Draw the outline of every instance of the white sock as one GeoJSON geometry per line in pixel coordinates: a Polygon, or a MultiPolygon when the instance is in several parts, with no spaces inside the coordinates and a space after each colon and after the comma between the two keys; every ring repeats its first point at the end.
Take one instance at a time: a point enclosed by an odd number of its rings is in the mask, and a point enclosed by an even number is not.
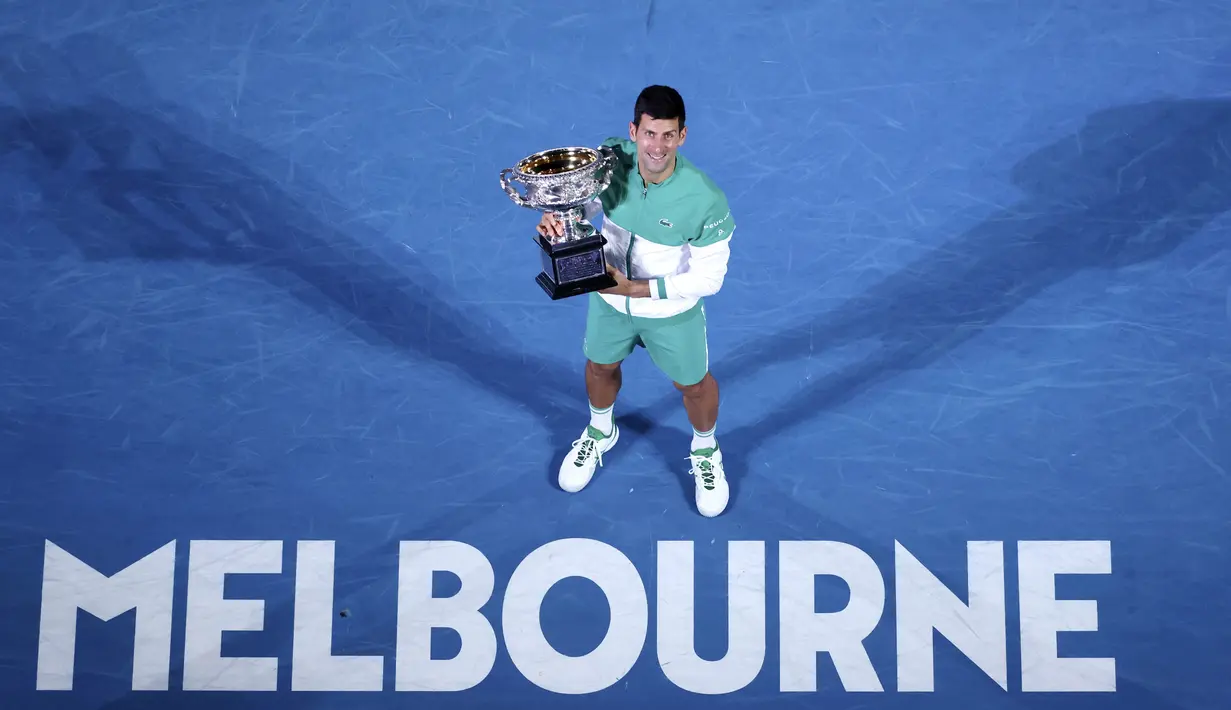
{"type": "Polygon", "coordinates": [[[613,413],[614,405],[601,410],[596,408],[591,403],[590,408],[590,425],[605,435],[610,435],[613,431],[613,413]]]}
{"type": "Polygon", "coordinates": [[[716,427],[707,432],[699,432],[694,428],[691,446],[691,450],[694,451],[701,449],[716,448],[716,442],[715,435],[716,427]]]}

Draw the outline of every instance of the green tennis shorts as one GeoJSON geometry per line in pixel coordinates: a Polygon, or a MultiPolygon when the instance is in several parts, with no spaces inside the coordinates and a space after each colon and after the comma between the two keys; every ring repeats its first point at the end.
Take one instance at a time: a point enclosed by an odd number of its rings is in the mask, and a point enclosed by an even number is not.
{"type": "Polygon", "coordinates": [[[590,293],[583,348],[586,358],[598,364],[612,364],[623,361],[638,346],[644,347],[654,364],[675,383],[687,386],[700,382],[708,372],[709,366],[705,312],[703,302],[678,315],[662,318],[651,318],[631,316],[612,307],[596,293],[590,293]]]}

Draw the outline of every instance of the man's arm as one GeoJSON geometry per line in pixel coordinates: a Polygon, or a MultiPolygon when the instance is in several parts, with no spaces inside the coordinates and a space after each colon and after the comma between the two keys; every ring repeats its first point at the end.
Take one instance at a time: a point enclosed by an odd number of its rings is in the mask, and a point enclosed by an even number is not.
{"type": "Polygon", "coordinates": [[[617,280],[617,286],[602,292],[615,295],[656,300],[685,299],[698,299],[717,294],[725,279],[729,254],[729,238],[706,247],[692,247],[687,270],[679,274],[650,280],[630,280],[616,268],[609,265],[608,270],[617,280]]]}
{"type": "MultiPolygon", "coordinates": [[[[601,143],[602,147],[614,149],[619,160],[626,160],[630,152],[629,145],[632,141],[622,138],[613,136],[606,139],[601,143]]],[[[596,218],[604,212],[601,194],[584,205],[584,216],[582,221],[594,227],[596,218]]]]}
{"type": "Polygon", "coordinates": [[[600,197],[596,197],[583,205],[584,213],[582,221],[592,226],[594,225],[594,221],[599,215],[603,213],[603,207],[600,197]]]}
{"type": "Polygon", "coordinates": [[[698,235],[688,241],[690,249],[688,264],[684,273],[648,280],[630,280],[616,268],[609,266],[608,271],[617,279],[617,286],[601,292],[616,295],[657,300],[686,299],[698,299],[717,294],[724,282],[730,253],[729,243],[735,227],[726,199],[720,193],[705,214],[705,222],[698,235]]]}
{"type": "Polygon", "coordinates": [[[689,299],[699,299],[717,294],[724,283],[730,251],[728,240],[724,240],[707,247],[691,247],[687,270],[679,274],[658,278],[647,282],[649,297],[654,300],[689,299]]]}
{"type": "Polygon", "coordinates": [[[697,237],[689,241],[689,257],[686,270],[681,273],[647,281],[649,297],[654,300],[687,299],[698,299],[714,295],[720,290],[725,280],[730,252],[730,241],[735,227],[726,198],[719,194],[705,214],[705,221],[697,237]]]}

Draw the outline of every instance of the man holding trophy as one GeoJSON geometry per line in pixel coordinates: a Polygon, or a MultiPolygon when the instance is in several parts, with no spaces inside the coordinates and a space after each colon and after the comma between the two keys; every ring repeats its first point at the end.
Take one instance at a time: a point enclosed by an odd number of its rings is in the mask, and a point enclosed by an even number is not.
{"type": "Polygon", "coordinates": [[[708,518],[722,513],[730,496],[715,432],[719,402],[718,386],[709,369],[704,298],[718,293],[726,276],[733,222],[725,195],[706,174],[677,152],[686,139],[685,106],[678,92],[666,86],[649,86],[636,99],[628,139],[615,137],[605,140],[600,150],[560,149],[537,154],[520,162],[513,180],[525,182],[532,193],[525,199],[514,193],[502,174],[502,182],[513,201],[545,211],[537,229],[545,266],[538,283],[556,299],[586,293],[589,300],[583,350],[586,358],[585,381],[590,404],[590,421],[560,466],[559,485],[569,493],[583,490],[620,435],[612,413],[621,382],[621,363],[638,346],[644,347],[653,362],[680,389],[693,432],[689,455],[696,484],[696,506],[708,518]],[[604,219],[601,235],[591,224],[601,211],[604,219]]]}

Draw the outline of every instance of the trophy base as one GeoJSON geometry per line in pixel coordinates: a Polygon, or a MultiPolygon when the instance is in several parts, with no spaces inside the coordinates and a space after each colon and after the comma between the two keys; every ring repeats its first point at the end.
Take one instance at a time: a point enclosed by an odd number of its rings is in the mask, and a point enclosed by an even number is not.
{"type": "Polygon", "coordinates": [[[616,280],[608,273],[603,248],[607,241],[601,234],[595,233],[582,239],[554,244],[541,235],[535,237],[541,249],[543,269],[535,280],[553,301],[585,294],[616,286],[616,280]]]}
{"type": "Polygon", "coordinates": [[[605,274],[580,281],[563,284],[555,284],[546,273],[541,273],[534,279],[553,301],[603,290],[615,286],[617,281],[609,275],[605,274]]]}

